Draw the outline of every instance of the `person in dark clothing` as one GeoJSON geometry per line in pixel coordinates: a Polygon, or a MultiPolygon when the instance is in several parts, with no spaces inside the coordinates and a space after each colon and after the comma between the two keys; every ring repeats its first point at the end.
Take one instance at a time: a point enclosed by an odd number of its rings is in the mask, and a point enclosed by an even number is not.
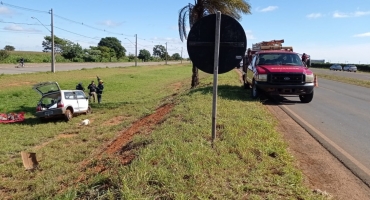
{"type": "Polygon", "coordinates": [[[80,90],[84,91],[85,89],[82,84],[81,82],[76,85],[76,90],[80,90]]]}
{"type": "Polygon", "coordinates": [[[94,103],[96,99],[96,95],[97,87],[94,82],[95,81],[91,81],[91,82],[88,87],[89,91],[89,99],[90,101],[92,96],[93,97],[93,101],[94,103]]]}
{"type": "Polygon", "coordinates": [[[20,66],[23,67],[24,67],[24,60],[23,56],[20,60],[20,66]]]}
{"type": "Polygon", "coordinates": [[[97,88],[97,97],[99,105],[101,103],[102,95],[104,89],[103,80],[101,80],[97,75],[98,83],[99,81],[97,88]]]}
{"type": "Polygon", "coordinates": [[[308,56],[304,53],[303,52],[302,58],[302,62],[306,63],[307,57],[308,56]]]}

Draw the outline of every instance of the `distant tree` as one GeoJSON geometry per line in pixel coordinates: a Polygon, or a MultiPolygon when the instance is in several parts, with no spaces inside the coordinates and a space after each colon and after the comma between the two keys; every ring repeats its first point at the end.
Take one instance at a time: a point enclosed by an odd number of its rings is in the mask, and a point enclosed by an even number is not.
{"type": "Polygon", "coordinates": [[[83,54],[83,50],[82,48],[78,43],[76,44],[70,41],[67,41],[67,44],[62,48],[62,52],[61,55],[66,59],[68,59],[72,61],[73,59],[81,56],[81,58],[83,54]]]}
{"type": "Polygon", "coordinates": [[[129,61],[135,60],[135,55],[134,54],[130,54],[128,55],[129,61]]]}
{"type": "Polygon", "coordinates": [[[166,54],[165,55],[166,51],[166,48],[162,45],[155,45],[153,48],[153,56],[157,56],[163,59],[165,58],[166,54]]]}
{"type": "Polygon", "coordinates": [[[14,46],[6,45],[4,48],[4,50],[9,51],[14,51],[15,49],[15,47],[14,46]]]}
{"type": "Polygon", "coordinates": [[[114,37],[105,37],[107,38],[102,38],[98,44],[98,46],[103,46],[108,47],[114,50],[115,51],[115,55],[117,58],[118,59],[124,57],[126,53],[126,49],[121,45],[121,41],[114,37]]]}
{"type": "Polygon", "coordinates": [[[144,61],[145,62],[149,60],[151,56],[149,51],[145,49],[143,49],[139,51],[139,53],[138,58],[144,61]]]}
{"type": "Polygon", "coordinates": [[[107,60],[112,61],[112,58],[116,56],[114,49],[112,49],[106,46],[101,46],[95,47],[91,46],[89,47],[93,50],[99,50],[101,52],[100,61],[101,63],[103,60],[107,60]]]}
{"type": "Polygon", "coordinates": [[[9,58],[9,52],[6,50],[0,50],[0,60],[3,60],[7,58],[8,56],[9,58]]]}
{"type": "Polygon", "coordinates": [[[83,58],[85,62],[97,62],[101,61],[101,51],[96,49],[84,49],[84,53],[83,58]]]}
{"type": "MultiPolygon", "coordinates": [[[[68,42],[68,40],[62,39],[54,35],[54,41],[55,53],[61,53],[63,48],[68,42]]],[[[45,39],[42,43],[43,48],[44,48],[43,52],[50,52],[52,49],[52,40],[51,36],[45,36],[44,39],[45,39]]]]}
{"type": "Polygon", "coordinates": [[[170,57],[174,60],[181,60],[181,57],[179,53],[175,53],[170,57]]]}

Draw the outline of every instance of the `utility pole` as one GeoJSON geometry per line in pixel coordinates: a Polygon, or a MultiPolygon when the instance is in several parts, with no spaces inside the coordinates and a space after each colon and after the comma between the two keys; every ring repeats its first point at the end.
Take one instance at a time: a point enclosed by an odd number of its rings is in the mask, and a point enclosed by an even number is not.
{"type": "Polygon", "coordinates": [[[137,66],[137,34],[135,34],[136,39],[135,46],[135,66],[137,66]]]}
{"type": "Polygon", "coordinates": [[[183,58],[182,57],[183,48],[182,46],[181,53],[181,65],[182,63],[183,58]]]}
{"type": "Polygon", "coordinates": [[[52,59],[51,68],[51,72],[55,73],[55,53],[54,38],[53,22],[53,9],[51,9],[51,32],[52,44],[52,48],[51,53],[52,59]]]}
{"type": "Polygon", "coordinates": [[[167,57],[168,53],[167,48],[167,41],[166,43],[166,58],[165,63],[167,66],[167,57]]]}

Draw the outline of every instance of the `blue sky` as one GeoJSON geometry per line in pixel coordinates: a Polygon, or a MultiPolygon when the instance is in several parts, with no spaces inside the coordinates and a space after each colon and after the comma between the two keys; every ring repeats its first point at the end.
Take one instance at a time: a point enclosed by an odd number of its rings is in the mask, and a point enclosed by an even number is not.
{"type": "MultiPolygon", "coordinates": [[[[0,6],[0,48],[10,45],[14,46],[16,50],[33,51],[42,51],[42,45],[43,37],[50,34],[51,15],[47,13],[53,8],[54,18],[54,35],[78,43],[83,47],[96,46],[102,37],[117,37],[129,53],[135,53],[135,34],[137,34],[138,51],[143,48],[152,51],[154,45],[160,45],[167,46],[169,54],[178,53],[183,53],[183,57],[188,57],[186,46],[186,41],[180,42],[177,24],[179,10],[194,0],[159,0],[155,1],[143,0],[126,1],[120,0],[35,0],[4,0],[0,6]]],[[[292,46],[296,52],[310,54],[313,59],[324,59],[329,62],[352,63],[359,64],[370,63],[370,1],[366,0],[338,1],[331,0],[319,1],[266,0],[262,1],[248,0],[252,7],[252,14],[242,16],[240,22],[247,36],[247,43],[249,48],[254,43],[276,39],[285,39],[285,46],[292,46]]]]}

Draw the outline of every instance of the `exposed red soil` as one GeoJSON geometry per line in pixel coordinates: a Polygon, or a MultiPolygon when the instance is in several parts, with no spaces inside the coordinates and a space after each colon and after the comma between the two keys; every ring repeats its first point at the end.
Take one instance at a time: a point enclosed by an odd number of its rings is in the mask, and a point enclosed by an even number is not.
{"type": "Polygon", "coordinates": [[[160,123],[166,115],[167,114],[171,111],[174,106],[173,104],[167,104],[157,109],[154,113],[143,118],[137,121],[131,125],[128,129],[123,131],[119,133],[119,137],[117,138],[110,144],[108,146],[101,154],[101,155],[105,153],[108,154],[113,154],[119,152],[122,148],[125,145],[130,141],[135,134],[142,132],[147,132],[152,130],[156,124],[160,123]]]}

